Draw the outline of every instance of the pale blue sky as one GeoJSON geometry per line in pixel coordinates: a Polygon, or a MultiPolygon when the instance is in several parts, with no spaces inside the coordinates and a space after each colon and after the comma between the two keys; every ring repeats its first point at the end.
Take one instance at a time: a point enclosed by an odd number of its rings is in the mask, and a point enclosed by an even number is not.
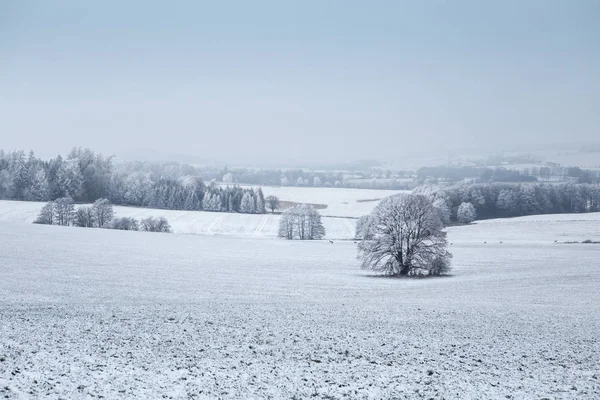
{"type": "Polygon", "coordinates": [[[202,155],[231,162],[234,158],[321,161],[379,157],[400,157],[408,153],[478,147],[502,149],[514,142],[599,141],[600,133],[600,1],[282,1],[108,1],[10,0],[0,2],[0,148],[31,148],[43,154],[65,152],[74,145],[88,146],[109,154],[137,148],[202,155]]]}

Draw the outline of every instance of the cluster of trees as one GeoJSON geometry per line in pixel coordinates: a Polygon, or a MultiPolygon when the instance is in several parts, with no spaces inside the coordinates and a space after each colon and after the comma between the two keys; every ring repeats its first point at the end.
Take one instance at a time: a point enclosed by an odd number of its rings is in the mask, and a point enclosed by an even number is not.
{"type": "Polygon", "coordinates": [[[447,244],[446,233],[443,229],[444,225],[430,198],[424,195],[414,194],[401,194],[388,197],[382,200],[370,215],[360,218],[357,223],[357,235],[361,240],[358,246],[358,255],[362,268],[369,269],[393,276],[425,275],[432,276],[447,274],[450,269],[451,254],[447,250],[447,244]]]}
{"type": "Polygon", "coordinates": [[[279,225],[279,229],[278,236],[290,240],[294,239],[305,240],[322,239],[325,235],[325,229],[322,223],[320,214],[312,205],[301,204],[293,207],[289,208],[282,213],[279,225]]]}
{"type": "Polygon", "coordinates": [[[206,186],[201,175],[201,169],[187,164],[134,162],[113,163],[112,157],[106,158],[88,149],[74,148],[64,160],[61,156],[45,161],[38,159],[31,151],[27,157],[23,151],[6,153],[0,149],[0,199],[6,199],[36,201],[45,201],[68,197],[77,203],[89,203],[100,198],[107,198],[114,204],[165,209],[188,210],[202,210],[253,213],[265,213],[265,200],[261,189],[244,189],[236,186],[221,188],[214,184],[206,186]]]}
{"type": "Polygon", "coordinates": [[[90,206],[80,206],[75,209],[74,200],[70,197],[62,197],[45,204],[34,222],[38,224],[69,226],[96,228],[104,228],[124,230],[159,232],[171,232],[171,228],[167,220],[163,217],[154,218],[149,217],[138,222],[136,219],[127,217],[119,218],[114,218],[114,213],[112,205],[108,199],[100,199],[96,201],[90,206]]]}
{"type": "Polygon", "coordinates": [[[83,150],[76,148],[64,160],[61,156],[47,161],[36,158],[32,151],[27,156],[22,150],[9,153],[0,150],[0,198],[20,200],[39,201],[51,200],[66,197],[70,197],[82,202],[90,202],[96,199],[104,197],[108,194],[113,160],[87,150],[83,150]]]}
{"type": "Polygon", "coordinates": [[[209,211],[215,211],[266,214],[266,202],[261,188],[256,189],[248,188],[242,188],[238,186],[218,187],[213,185],[209,185],[204,196],[202,204],[202,209],[209,211]]]}
{"type": "Polygon", "coordinates": [[[433,199],[434,205],[442,215],[442,220],[446,223],[453,221],[463,221],[466,215],[475,215],[480,219],[497,218],[544,214],[576,213],[595,212],[600,211],[600,185],[564,183],[559,184],[537,183],[510,184],[506,183],[476,183],[474,184],[463,184],[440,188],[432,186],[424,186],[417,188],[415,192],[429,196],[433,199]]]}

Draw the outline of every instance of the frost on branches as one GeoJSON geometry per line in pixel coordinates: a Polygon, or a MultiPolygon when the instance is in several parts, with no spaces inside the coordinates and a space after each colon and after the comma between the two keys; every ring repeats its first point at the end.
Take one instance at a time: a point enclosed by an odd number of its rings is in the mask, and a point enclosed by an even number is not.
{"type": "Polygon", "coordinates": [[[359,245],[359,252],[358,257],[361,262],[361,267],[394,276],[423,275],[441,275],[449,272],[451,255],[447,250],[447,239],[439,213],[429,198],[423,195],[400,194],[385,198],[373,211],[369,216],[368,223],[364,223],[361,234],[363,238],[359,245]]]}

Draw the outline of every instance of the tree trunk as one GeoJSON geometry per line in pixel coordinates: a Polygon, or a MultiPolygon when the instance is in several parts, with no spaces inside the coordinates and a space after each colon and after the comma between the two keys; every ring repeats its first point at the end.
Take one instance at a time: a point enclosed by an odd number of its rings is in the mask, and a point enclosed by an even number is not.
{"type": "Polygon", "coordinates": [[[408,264],[402,264],[401,266],[400,275],[403,276],[407,276],[410,270],[410,265],[408,264]]]}

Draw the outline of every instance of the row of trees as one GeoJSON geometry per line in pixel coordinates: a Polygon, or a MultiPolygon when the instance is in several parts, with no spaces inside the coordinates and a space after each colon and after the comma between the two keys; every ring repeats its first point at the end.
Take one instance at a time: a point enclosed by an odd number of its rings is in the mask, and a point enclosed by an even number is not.
{"type": "Polygon", "coordinates": [[[325,235],[325,229],[322,223],[320,214],[312,205],[301,204],[289,208],[282,213],[279,224],[278,236],[290,240],[294,239],[307,240],[322,239],[325,235]]]}
{"type": "Polygon", "coordinates": [[[88,203],[100,198],[107,198],[114,204],[177,210],[201,210],[252,213],[265,213],[265,199],[261,189],[241,188],[237,186],[222,188],[213,183],[206,187],[198,168],[186,164],[172,163],[144,163],[140,162],[114,163],[112,157],[106,158],[87,149],[74,148],[64,160],[61,156],[45,161],[38,159],[31,151],[27,157],[22,150],[9,153],[0,150],[0,199],[7,199],[37,201],[45,201],[68,197],[73,199],[76,203],[88,203]]]}
{"type": "Polygon", "coordinates": [[[90,206],[80,206],[75,208],[73,199],[69,197],[63,197],[46,203],[33,223],[39,224],[69,226],[96,228],[106,228],[124,230],[131,230],[135,231],[139,230],[153,232],[171,232],[171,228],[167,220],[163,217],[154,218],[150,217],[137,221],[136,219],[127,217],[119,218],[114,218],[114,213],[112,205],[108,199],[100,199],[96,201],[90,206]]]}
{"type": "Polygon", "coordinates": [[[463,184],[446,187],[423,186],[416,189],[415,193],[430,196],[433,200],[434,206],[442,211],[442,218],[446,224],[451,221],[459,221],[459,209],[463,203],[470,203],[479,219],[497,218],[544,214],[600,212],[600,185],[564,183],[559,184],[537,183],[511,184],[503,183],[477,183],[475,184],[463,184]]]}
{"type": "Polygon", "coordinates": [[[226,187],[208,186],[203,199],[202,209],[209,211],[238,212],[243,213],[251,213],[262,214],[266,213],[266,201],[261,188],[256,189],[246,188],[242,188],[238,186],[226,187]]]}

